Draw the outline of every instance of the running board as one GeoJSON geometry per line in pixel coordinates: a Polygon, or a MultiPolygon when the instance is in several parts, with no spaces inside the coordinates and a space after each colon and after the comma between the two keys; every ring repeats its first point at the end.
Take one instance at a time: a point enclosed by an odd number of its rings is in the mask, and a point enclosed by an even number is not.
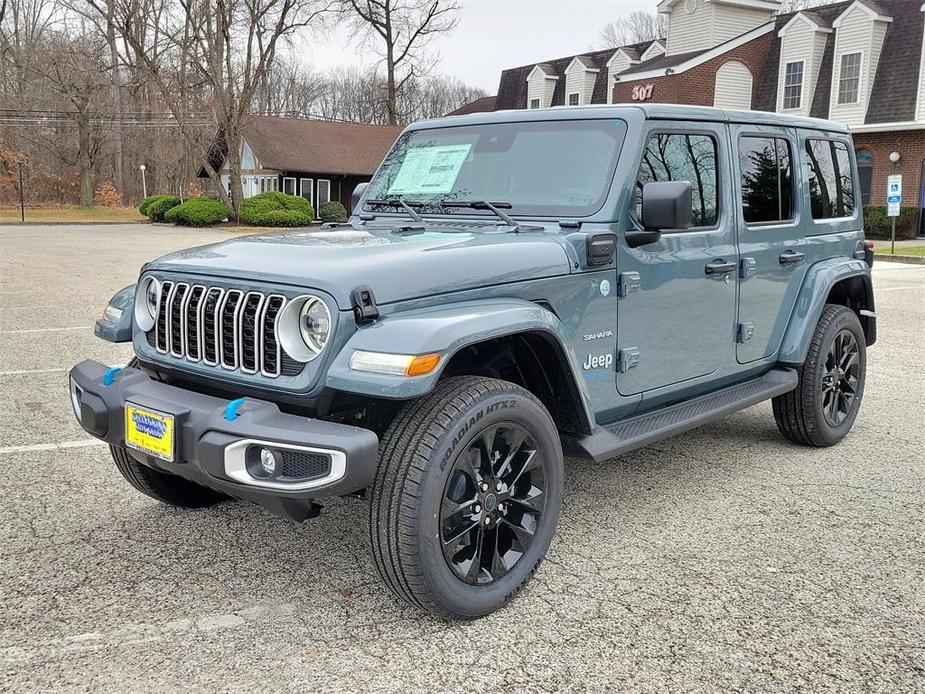
{"type": "Polygon", "coordinates": [[[777,368],[757,378],[744,382],[664,408],[632,417],[598,429],[590,435],[565,441],[566,452],[600,462],[697,427],[790,391],[798,385],[798,376],[795,370],[787,368],[777,368]]]}

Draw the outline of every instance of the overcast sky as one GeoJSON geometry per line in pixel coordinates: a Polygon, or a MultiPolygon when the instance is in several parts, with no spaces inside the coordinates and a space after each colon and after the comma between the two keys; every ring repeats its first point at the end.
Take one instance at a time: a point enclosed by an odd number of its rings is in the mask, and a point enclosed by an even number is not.
{"type": "MultiPolygon", "coordinates": [[[[654,10],[657,0],[461,0],[460,22],[453,32],[431,43],[431,53],[439,57],[438,72],[457,76],[470,85],[481,87],[491,94],[496,93],[501,69],[574,54],[596,47],[600,28],[617,17],[639,9],[654,10]]],[[[316,39],[307,43],[305,62],[322,71],[332,67],[359,63],[370,64],[376,60],[375,54],[356,43],[351,44],[348,31],[335,30],[323,42],[316,39]]]]}

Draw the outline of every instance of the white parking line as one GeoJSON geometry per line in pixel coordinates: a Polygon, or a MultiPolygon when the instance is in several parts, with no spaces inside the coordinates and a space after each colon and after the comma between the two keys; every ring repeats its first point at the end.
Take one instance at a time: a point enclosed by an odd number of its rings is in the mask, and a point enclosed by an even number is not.
{"type": "Polygon", "coordinates": [[[65,372],[70,369],[64,368],[51,368],[49,369],[14,370],[10,371],[0,371],[0,376],[22,375],[65,372]]]}
{"type": "Polygon", "coordinates": [[[12,446],[0,448],[0,455],[6,454],[27,452],[46,451],[65,449],[79,448],[108,445],[104,442],[96,439],[81,439],[83,440],[68,441],[53,443],[12,446]]]}
{"type": "Polygon", "coordinates": [[[93,329],[89,326],[68,326],[70,327],[47,328],[26,329],[10,330],[6,330],[0,331],[0,334],[18,334],[44,332],[66,331],[77,330],[86,330],[93,329]]]}

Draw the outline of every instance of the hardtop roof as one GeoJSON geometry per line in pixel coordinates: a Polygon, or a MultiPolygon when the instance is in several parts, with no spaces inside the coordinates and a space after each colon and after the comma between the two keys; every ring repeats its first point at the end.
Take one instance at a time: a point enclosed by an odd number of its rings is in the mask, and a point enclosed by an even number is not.
{"type": "Polygon", "coordinates": [[[733,123],[790,127],[848,134],[850,130],[843,124],[829,120],[759,111],[720,109],[709,107],[667,104],[612,104],[614,105],[559,106],[550,108],[529,110],[517,109],[452,116],[422,121],[410,125],[408,129],[424,129],[509,122],[567,120],[582,120],[625,116],[629,112],[634,111],[651,120],[678,120],[733,123]]]}

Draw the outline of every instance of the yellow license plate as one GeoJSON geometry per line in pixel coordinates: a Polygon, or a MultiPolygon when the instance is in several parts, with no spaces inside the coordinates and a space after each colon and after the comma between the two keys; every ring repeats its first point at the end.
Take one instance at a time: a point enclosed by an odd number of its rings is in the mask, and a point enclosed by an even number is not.
{"type": "Polygon", "coordinates": [[[125,440],[127,446],[169,462],[174,460],[174,416],[126,402],[124,407],[125,417],[125,440]]]}

